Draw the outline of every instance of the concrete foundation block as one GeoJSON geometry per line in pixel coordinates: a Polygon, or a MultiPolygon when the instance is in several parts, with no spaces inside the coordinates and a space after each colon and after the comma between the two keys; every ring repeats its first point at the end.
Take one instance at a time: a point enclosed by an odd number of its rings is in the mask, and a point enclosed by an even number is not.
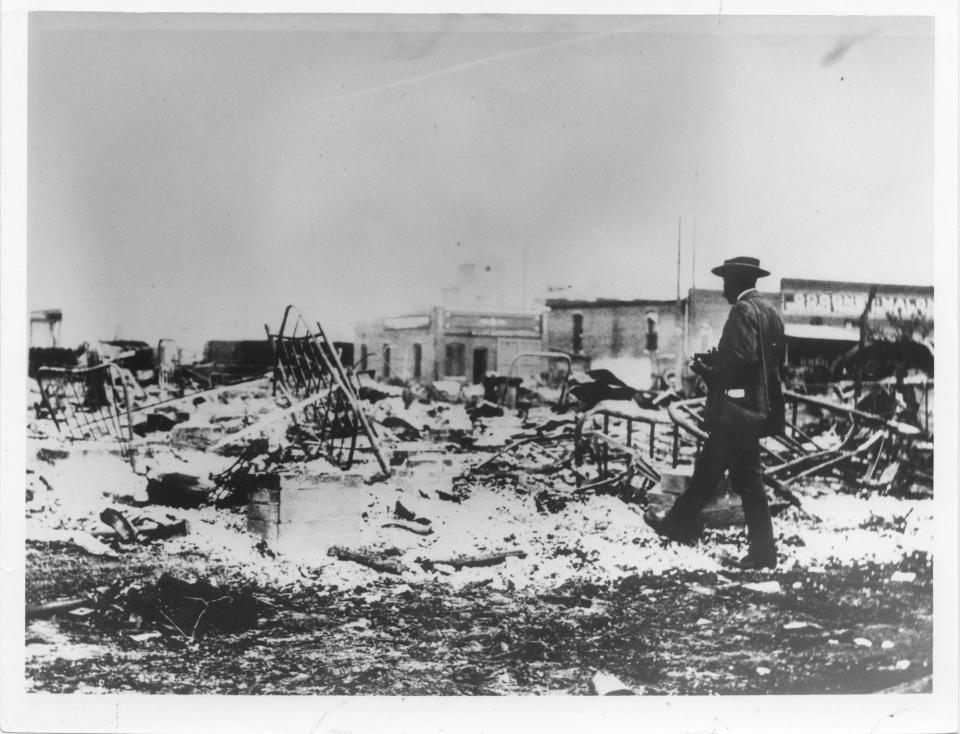
{"type": "Polygon", "coordinates": [[[331,545],[343,544],[348,545],[358,542],[365,523],[362,516],[368,503],[367,495],[362,489],[346,484],[342,475],[308,477],[304,476],[280,475],[274,484],[257,488],[247,508],[247,526],[249,531],[263,537],[269,548],[275,552],[301,556],[322,556],[331,545]]]}

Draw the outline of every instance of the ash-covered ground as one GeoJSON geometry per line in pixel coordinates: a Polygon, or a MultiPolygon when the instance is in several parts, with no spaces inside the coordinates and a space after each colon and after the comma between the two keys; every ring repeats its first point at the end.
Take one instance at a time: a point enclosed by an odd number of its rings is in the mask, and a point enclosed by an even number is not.
{"type": "Polygon", "coordinates": [[[390,398],[366,406],[376,420],[391,414],[424,431],[387,479],[369,454],[345,473],[321,457],[296,468],[306,474],[351,478],[340,489],[357,509],[351,548],[372,564],[328,555],[324,536],[279,553],[249,528],[246,505],[184,508],[147,500],[147,478],[172,471],[207,478],[227,471],[237,458],[210,453],[196,437],[211,441],[277,410],[273,399],[263,387],[245,387],[191,408],[189,417],[168,433],[152,434],[139,448],[139,475],[108,445],[64,441],[48,420],[29,425],[26,519],[26,674],[29,691],[78,692],[449,695],[634,693],[639,694],[833,693],[930,690],[932,647],[932,499],[884,496],[823,478],[792,486],[804,509],[787,508],[774,519],[781,561],[773,572],[738,572],[724,561],[745,551],[742,527],[712,529],[694,548],[663,543],[642,521],[643,505],[611,495],[577,492],[569,475],[522,470],[547,464],[556,457],[535,443],[502,456],[515,470],[472,471],[525,432],[558,416],[533,412],[523,420],[512,414],[470,421],[460,404],[432,406],[390,398]],[[149,538],[146,529],[186,530],[149,538]]]}

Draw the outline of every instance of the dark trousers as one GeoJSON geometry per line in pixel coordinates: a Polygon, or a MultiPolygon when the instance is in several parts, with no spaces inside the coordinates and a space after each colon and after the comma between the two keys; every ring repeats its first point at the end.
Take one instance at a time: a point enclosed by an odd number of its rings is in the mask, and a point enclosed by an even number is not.
{"type": "Polygon", "coordinates": [[[671,521],[680,527],[691,528],[695,526],[699,513],[710,499],[725,471],[729,469],[731,486],[741,499],[747,526],[747,534],[751,550],[770,551],[775,548],[772,526],[767,498],[763,485],[759,442],[756,438],[718,433],[709,437],[704,443],[696,463],[691,481],[685,492],[678,497],[668,514],[671,521]]]}

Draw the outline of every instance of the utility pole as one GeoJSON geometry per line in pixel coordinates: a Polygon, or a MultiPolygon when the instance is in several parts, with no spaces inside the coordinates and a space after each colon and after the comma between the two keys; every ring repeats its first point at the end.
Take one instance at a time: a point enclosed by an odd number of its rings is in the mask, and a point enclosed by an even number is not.
{"type": "Polygon", "coordinates": [[[522,273],[522,304],[523,308],[527,308],[527,273],[528,251],[528,244],[524,241],[523,250],[522,273]]]}
{"type": "Polygon", "coordinates": [[[692,251],[691,274],[691,289],[695,288],[696,246],[697,203],[698,193],[698,166],[695,170],[694,208],[692,231],[692,251]]]}
{"type": "Polygon", "coordinates": [[[677,255],[677,273],[676,296],[677,301],[679,302],[681,297],[680,283],[681,273],[680,269],[681,267],[681,245],[682,223],[682,216],[678,218],[678,232],[677,255]]]}

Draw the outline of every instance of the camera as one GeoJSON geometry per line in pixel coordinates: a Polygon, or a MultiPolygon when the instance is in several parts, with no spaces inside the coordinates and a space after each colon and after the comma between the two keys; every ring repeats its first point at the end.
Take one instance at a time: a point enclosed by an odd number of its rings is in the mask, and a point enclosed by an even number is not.
{"type": "Polygon", "coordinates": [[[705,378],[712,374],[716,366],[717,349],[713,349],[708,352],[696,353],[692,356],[690,367],[693,372],[705,378]]]}
{"type": "Polygon", "coordinates": [[[714,367],[717,355],[717,351],[715,348],[707,352],[695,353],[692,357],[692,362],[708,367],[714,367]]]}

